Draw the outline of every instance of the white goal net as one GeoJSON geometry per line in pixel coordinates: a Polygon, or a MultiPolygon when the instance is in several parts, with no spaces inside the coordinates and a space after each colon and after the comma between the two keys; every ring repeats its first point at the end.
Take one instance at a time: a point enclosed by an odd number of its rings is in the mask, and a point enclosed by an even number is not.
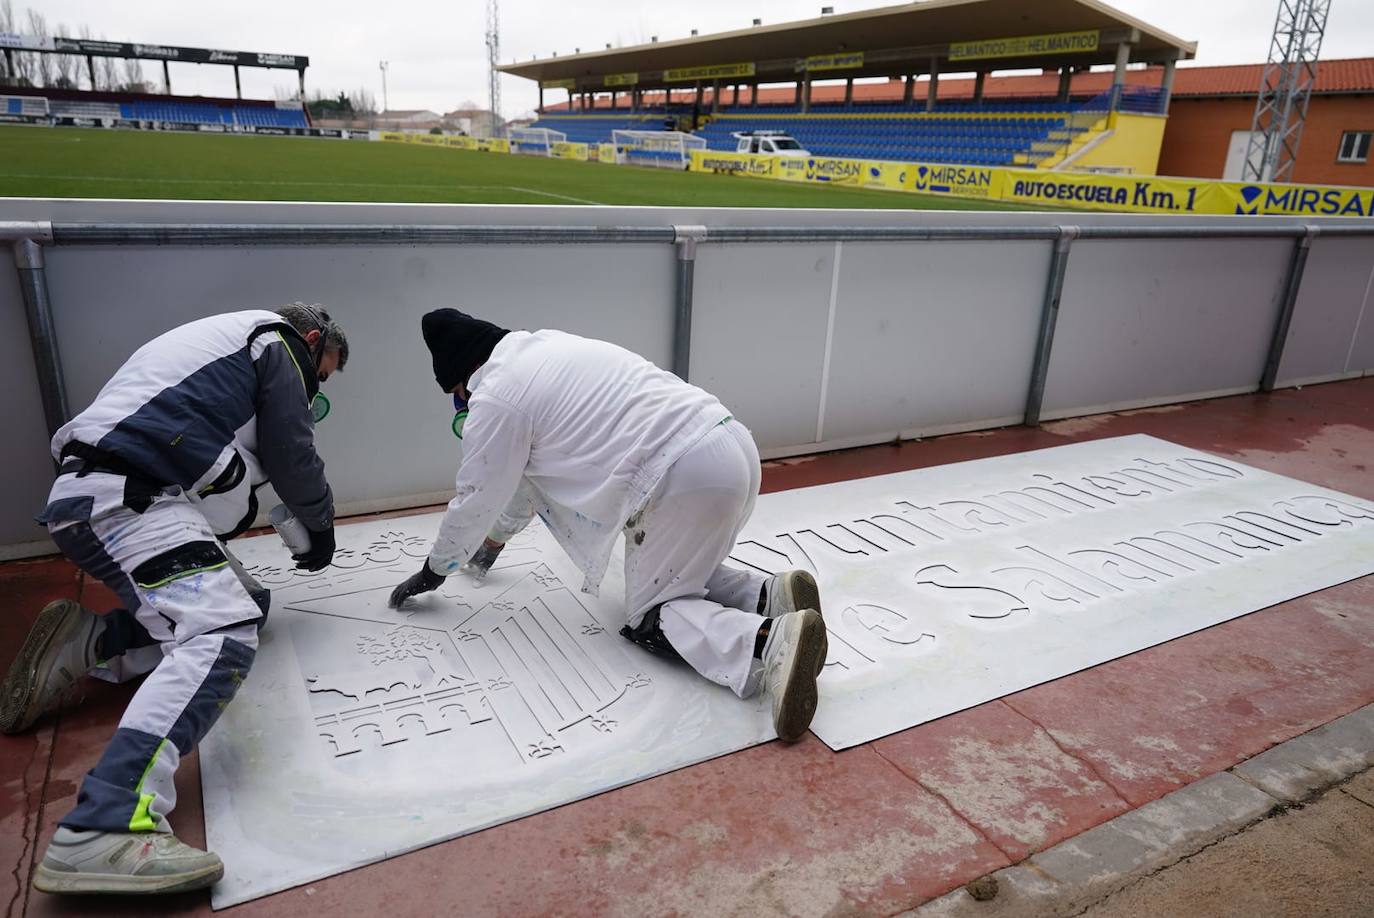
{"type": "Polygon", "coordinates": [[[685,169],[689,164],[691,150],[706,149],[707,143],[704,138],[688,133],[673,131],[613,130],[613,143],[616,149],[616,160],[618,164],[632,164],[664,168],[685,169]]]}
{"type": "Polygon", "coordinates": [[[546,128],[520,127],[508,129],[508,137],[510,144],[510,152],[514,154],[551,156],[553,144],[566,141],[567,134],[546,128]]]}

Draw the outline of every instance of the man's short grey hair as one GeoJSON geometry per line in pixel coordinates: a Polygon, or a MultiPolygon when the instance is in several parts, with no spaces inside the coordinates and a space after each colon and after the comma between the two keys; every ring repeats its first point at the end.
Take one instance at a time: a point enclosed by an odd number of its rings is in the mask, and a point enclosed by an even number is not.
{"type": "Polygon", "coordinates": [[[343,370],[347,362],[349,354],[349,344],[344,332],[337,323],[333,321],[325,307],[320,304],[306,304],[299,301],[279,308],[275,311],[303,336],[314,329],[322,332],[325,350],[337,350],[339,354],[338,370],[343,370]]]}

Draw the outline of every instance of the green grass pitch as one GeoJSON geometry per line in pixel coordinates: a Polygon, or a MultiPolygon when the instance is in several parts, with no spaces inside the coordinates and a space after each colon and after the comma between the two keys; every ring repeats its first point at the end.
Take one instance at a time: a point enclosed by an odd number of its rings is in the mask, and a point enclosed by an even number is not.
{"type": "Polygon", "coordinates": [[[802,185],[777,181],[387,143],[283,137],[234,136],[12,126],[0,128],[0,196],[436,203],[845,208],[960,210],[1008,210],[1005,204],[834,186],[802,185]]]}

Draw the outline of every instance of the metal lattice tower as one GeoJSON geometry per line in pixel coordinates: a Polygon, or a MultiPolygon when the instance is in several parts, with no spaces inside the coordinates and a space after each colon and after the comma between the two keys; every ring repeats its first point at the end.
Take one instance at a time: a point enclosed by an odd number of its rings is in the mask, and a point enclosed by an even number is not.
{"type": "Polygon", "coordinates": [[[1280,0],[1268,58],[1264,68],[1248,146],[1243,179],[1247,181],[1290,181],[1292,176],[1326,26],[1331,0],[1280,0]]]}
{"type": "Polygon", "coordinates": [[[499,0],[487,0],[487,22],[486,41],[489,65],[489,109],[491,113],[490,136],[497,137],[502,135],[502,120],[500,114],[501,101],[498,66],[499,62],[499,0]]]}

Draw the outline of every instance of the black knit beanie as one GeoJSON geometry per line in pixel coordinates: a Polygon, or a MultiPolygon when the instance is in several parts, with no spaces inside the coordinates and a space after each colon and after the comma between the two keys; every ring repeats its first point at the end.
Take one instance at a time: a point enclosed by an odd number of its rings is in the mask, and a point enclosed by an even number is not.
{"type": "Polygon", "coordinates": [[[425,314],[422,319],[422,336],[432,356],[435,378],[440,388],[447,392],[460,383],[466,384],[473,371],[487,361],[496,345],[509,331],[451,308],[441,308],[425,314]]]}

